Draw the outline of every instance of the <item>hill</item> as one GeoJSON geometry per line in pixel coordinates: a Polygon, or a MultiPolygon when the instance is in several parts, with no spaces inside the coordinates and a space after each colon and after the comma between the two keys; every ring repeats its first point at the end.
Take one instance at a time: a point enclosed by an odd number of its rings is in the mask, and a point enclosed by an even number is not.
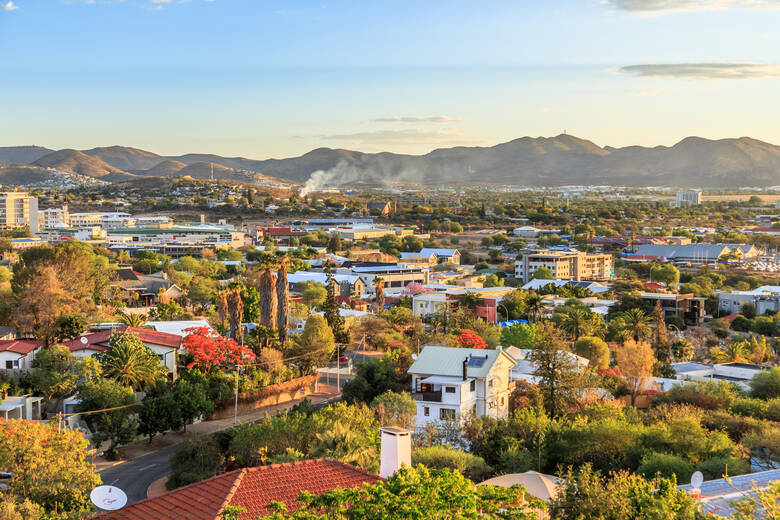
{"type": "Polygon", "coordinates": [[[11,147],[0,147],[0,164],[10,165],[15,164],[29,164],[54,151],[50,149],[38,146],[13,146],[11,147]]]}
{"type": "Polygon", "coordinates": [[[181,170],[188,166],[185,163],[173,160],[166,160],[161,162],[160,162],[153,167],[145,170],[134,170],[134,173],[147,176],[174,177],[178,175],[181,170]]]}
{"type": "Polygon", "coordinates": [[[114,167],[125,171],[146,169],[151,168],[163,161],[163,158],[154,153],[134,148],[118,146],[95,148],[88,150],[83,150],[84,154],[97,158],[114,167]]]}
{"type": "Polygon", "coordinates": [[[90,156],[82,152],[71,149],[64,149],[46,155],[32,163],[33,165],[58,169],[64,171],[95,178],[109,182],[118,182],[132,178],[132,176],[118,168],[114,167],[98,158],[90,156]]]}

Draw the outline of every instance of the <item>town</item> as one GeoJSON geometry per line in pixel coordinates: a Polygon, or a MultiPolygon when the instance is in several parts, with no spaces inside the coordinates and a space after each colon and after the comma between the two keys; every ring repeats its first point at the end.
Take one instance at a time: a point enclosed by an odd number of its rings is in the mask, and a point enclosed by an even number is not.
{"type": "Polygon", "coordinates": [[[177,179],[163,198],[138,185],[1,192],[3,294],[0,375],[4,486],[29,518],[63,511],[81,518],[95,514],[89,492],[101,482],[122,495],[123,508],[107,507],[97,518],[177,518],[207,511],[208,518],[296,517],[358,500],[379,500],[362,486],[416,486],[419,479],[446,490],[460,489],[483,510],[495,506],[526,518],[575,518],[585,507],[631,507],[631,494],[640,488],[658,508],[728,516],[778,480],[780,401],[780,288],[777,277],[780,214],[775,215],[775,190],[725,191],[575,187],[487,193],[482,187],[425,189],[396,186],[306,193],[218,181],[177,179]],[[468,491],[468,481],[495,489],[490,494],[468,491]],[[25,467],[45,463],[32,479],[25,467]],[[334,496],[336,487],[354,491],[334,496]]]}

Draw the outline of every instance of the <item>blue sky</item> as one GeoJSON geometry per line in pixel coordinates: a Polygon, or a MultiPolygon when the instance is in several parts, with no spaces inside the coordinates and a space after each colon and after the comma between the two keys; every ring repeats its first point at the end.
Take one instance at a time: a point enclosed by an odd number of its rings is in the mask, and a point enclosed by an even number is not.
{"type": "Polygon", "coordinates": [[[526,0],[325,1],[271,0],[0,0],[0,145],[38,144],[54,148],[86,148],[123,143],[168,155],[195,151],[260,158],[296,155],[321,146],[417,153],[452,145],[489,145],[527,135],[556,135],[564,130],[602,145],[670,145],[689,134],[712,138],[748,136],[780,144],[780,0],[591,0],[542,2],[526,0]]]}

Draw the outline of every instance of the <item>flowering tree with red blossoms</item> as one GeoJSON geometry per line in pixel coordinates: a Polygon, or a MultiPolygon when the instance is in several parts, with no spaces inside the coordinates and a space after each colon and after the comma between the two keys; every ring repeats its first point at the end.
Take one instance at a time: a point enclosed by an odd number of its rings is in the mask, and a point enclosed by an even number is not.
{"type": "Polygon", "coordinates": [[[485,349],[489,346],[487,344],[474,330],[465,329],[460,332],[457,339],[460,344],[465,347],[470,348],[481,349],[485,349]]]}
{"type": "Polygon", "coordinates": [[[217,367],[229,365],[242,365],[250,363],[256,356],[250,349],[239,344],[234,340],[223,337],[207,327],[195,327],[183,330],[187,334],[183,341],[183,347],[194,356],[194,361],[187,365],[188,370],[198,365],[204,372],[209,372],[217,367]]]}

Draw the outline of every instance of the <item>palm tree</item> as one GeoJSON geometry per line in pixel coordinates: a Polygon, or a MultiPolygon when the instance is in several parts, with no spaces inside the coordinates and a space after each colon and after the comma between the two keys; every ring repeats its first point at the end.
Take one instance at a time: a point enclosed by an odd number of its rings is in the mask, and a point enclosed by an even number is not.
{"type": "Polygon", "coordinates": [[[243,314],[244,306],[240,288],[236,287],[229,291],[227,296],[229,312],[229,320],[231,333],[231,337],[240,344],[243,344],[243,328],[242,324],[243,320],[243,314]]]}
{"type": "Polygon", "coordinates": [[[360,434],[352,430],[347,426],[340,422],[336,422],[330,429],[316,434],[319,445],[316,450],[316,455],[333,458],[346,463],[356,465],[364,469],[376,458],[376,450],[372,447],[366,444],[360,434]]]}
{"type": "Polygon", "coordinates": [[[543,298],[539,294],[535,293],[529,293],[525,299],[525,303],[529,318],[530,321],[535,321],[538,315],[545,307],[543,298]]]}
{"type": "Polygon", "coordinates": [[[380,277],[376,277],[374,281],[376,290],[376,304],[377,312],[380,312],[384,310],[385,301],[384,288],[384,279],[380,277]]]}
{"type": "Polygon", "coordinates": [[[119,320],[124,326],[139,328],[143,327],[148,320],[148,316],[144,314],[129,313],[120,311],[116,314],[119,320]]]}
{"type": "Polygon", "coordinates": [[[621,313],[620,317],[623,323],[624,328],[629,332],[634,341],[638,342],[648,337],[652,334],[652,329],[650,325],[653,320],[648,316],[640,308],[633,308],[621,313]]]}
{"type": "Polygon", "coordinates": [[[265,326],[271,328],[275,328],[277,319],[277,293],[276,284],[277,278],[271,270],[270,267],[266,267],[260,277],[260,313],[261,323],[265,326]]]}
{"type": "Polygon", "coordinates": [[[287,338],[288,325],[289,319],[289,285],[287,275],[287,264],[288,260],[285,256],[281,261],[276,282],[276,293],[277,305],[276,326],[278,330],[278,336],[281,343],[285,342],[287,338]]]}
{"type": "Polygon", "coordinates": [[[564,315],[561,325],[562,329],[570,335],[575,341],[582,336],[590,335],[592,328],[592,324],[591,313],[585,309],[581,308],[572,308],[568,313],[564,315]]]}
{"type": "Polygon", "coordinates": [[[100,356],[100,360],[104,376],[115,380],[124,386],[136,389],[140,389],[160,378],[162,374],[162,367],[158,357],[133,334],[114,334],[109,341],[112,349],[100,356]]]}
{"type": "Polygon", "coordinates": [[[746,360],[750,353],[746,342],[736,341],[723,346],[711,349],[710,354],[714,362],[719,363],[743,362],[746,360]]]}

